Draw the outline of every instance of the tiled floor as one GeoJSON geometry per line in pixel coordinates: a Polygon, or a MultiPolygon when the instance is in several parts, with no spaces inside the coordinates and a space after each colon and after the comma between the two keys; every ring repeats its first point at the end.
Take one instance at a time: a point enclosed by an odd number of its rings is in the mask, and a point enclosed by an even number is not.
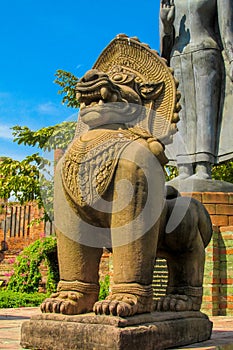
{"type": "Polygon", "coordinates": [[[15,350],[22,349],[19,343],[20,337],[20,329],[23,322],[31,317],[31,315],[38,313],[38,308],[23,308],[19,309],[1,309],[0,312],[0,349],[6,350],[9,349],[15,350]]]}
{"type": "MultiPolygon", "coordinates": [[[[20,329],[22,322],[30,318],[30,316],[39,312],[39,308],[23,308],[19,309],[0,309],[0,349],[5,350],[9,349],[14,350],[22,349],[19,344],[20,334],[20,329]]],[[[212,350],[216,349],[221,350],[233,350],[233,317],[214,316],[216,317],[210,317],[214,324],[213,329],[211,340],[200,343],[187,346],[179,349],[191,349],[212,350]]]]}

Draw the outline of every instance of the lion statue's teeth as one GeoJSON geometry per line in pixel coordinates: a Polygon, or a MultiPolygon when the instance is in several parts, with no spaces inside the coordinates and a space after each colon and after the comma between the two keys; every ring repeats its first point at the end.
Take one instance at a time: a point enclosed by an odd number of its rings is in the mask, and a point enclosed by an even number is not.
{"type": "Polygon", "coordinates": [[[101,95],[101,97],[104,99],[102,100],[106,100],[108,96],[109,92],[107,88],[106,87],[102,87],[100,91],[101,95]]]}
{"type": "Polygon", "coordinates": [[[84,109],[86,106],[86,105],[83,101],[80,105],[80,110],[84,109]]]}

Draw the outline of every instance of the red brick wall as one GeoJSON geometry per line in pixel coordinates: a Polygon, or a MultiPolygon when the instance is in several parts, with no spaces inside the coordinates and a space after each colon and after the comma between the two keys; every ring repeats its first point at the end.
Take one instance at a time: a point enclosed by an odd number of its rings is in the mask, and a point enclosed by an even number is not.
{"type": "Polygon", "coordinates": [[[186,193],[182,195],[190,195],[203,203],[210,214],[213,225],[213,236],[211,241],[206,250],[206,259],[204,279],[204,293],[202,310],[209,315],[233,315],[233,193],[213,192],[198,193],[186,193]]]}
{"type": "Polygon", "coordinates": [[[2,211],[0,215],[0,220],[1,224],[0,231],[0,240],[2,247],[1,247],[4,251],[4,238],[6,243],[5,246],[6,250],[11,251],[19,251],[42,236],[44,235],[44,223],[43,221],[38,224],[35,224],[28,226],[29,222],[36,219],[41,218],[43,214],[42,210],[39,210],[37,205],[34,203],[28,203],[26,207],[27,207],[27,215],[25,219],[23,219],[25,206],[21,207],[21,213],[20,210],[20,205],[15,205],[2,208],[2,211]],[[6,237],[4,237],[4,221],[7,217],[8,223],[8,228],[6,232],[6,237]],[[9,224],[12,214],[14,217],[13,224],[9,224]],[[30,205],[30,218],[28,215],[28,208],[30,205]],[[13,230],[10,230],[9,226],[13,226],[13,230]],[[20,211],[21,215],[18,215],[20,211]],[[14,221],[17,220],[17,223],[14,221]]]}

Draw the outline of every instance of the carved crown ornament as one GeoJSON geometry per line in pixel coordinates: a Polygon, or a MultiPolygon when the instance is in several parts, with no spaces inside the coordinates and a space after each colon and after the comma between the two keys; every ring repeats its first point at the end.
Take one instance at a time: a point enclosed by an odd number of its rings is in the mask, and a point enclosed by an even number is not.
{"type": "Polygon", "coordinates": [[[173,70],[167,66],[166,60],[160,57],[158,53],[150,48],[147,44],[141,43],[137,37],[130,38],[124,34],[118,34],[102,52],[90,71],[86,73],[84,77],[77,83],[77,98],[80,103],[80,111],[79,115],[76,136],[81,135],[91,127],[99,126],[99,123],[110,123],[111,119],[107,117],[97,121],[93,117],[88,119],[88,112],[91,110],[86,108],[89,103],[93,106],[98,99],[98,105],[108,102],[120,104],[117,122],[125,123],[127,127],[131,127],[138,126],[148,131],[156,138],[165,144],[172,143],[172,135],[177,131],[176,124],[179,120],[178,113],[181,107],[179,103],[180,95],[179,91],[177,91],[178,83],[173,76],[173,70]],[[126,102],[131,105],[131,110],[123,105],[126,102]]]}

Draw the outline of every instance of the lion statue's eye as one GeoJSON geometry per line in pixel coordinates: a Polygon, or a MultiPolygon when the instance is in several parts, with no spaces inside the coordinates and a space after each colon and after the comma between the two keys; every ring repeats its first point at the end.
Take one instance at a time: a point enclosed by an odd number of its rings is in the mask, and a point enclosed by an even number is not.
{"type": "Polygon", "coordinates": [[[134,77],[133,75],[130,75],[122,73],[116,72],[118,73],[116,73],[111,76],[111,80],[114,82],[121,84],[128,84],[133,81],[134,77]]]}
{"type": "Polygon", "coordinates": [[[121,82],[123,82],[128,79],[126,78],[129,77],[125,74],[118,73],[114,74],[111,78],[113,80],[120,83],[121,82]]]}

